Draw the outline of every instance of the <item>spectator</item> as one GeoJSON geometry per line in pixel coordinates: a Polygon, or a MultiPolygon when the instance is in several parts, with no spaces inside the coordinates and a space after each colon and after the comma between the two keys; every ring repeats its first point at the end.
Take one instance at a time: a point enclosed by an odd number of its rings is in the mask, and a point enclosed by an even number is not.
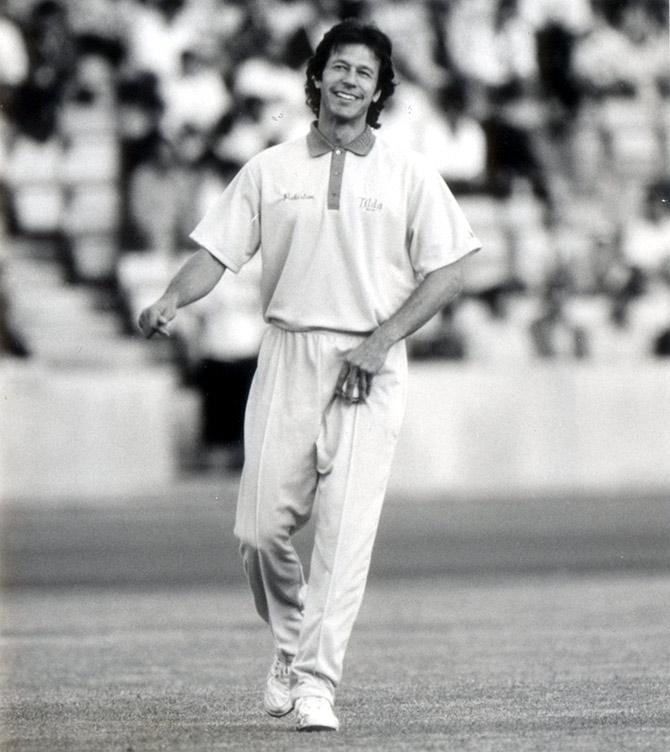
{"type": "Polygon", "coordinates": [[[262,319],[259,288],[260,280],[260,267],[255,263],[235,278],[224,278],[209,297],[199,302],[194,312],[197,317],[195,356],[196,360],[194,381],[200,393],[202,434],[201,463],[209,469],[240,470],[243,463],[243,435],[244,413],[252,378],[256,368],[256,358],[265,324],[262,319]]]}
{"type": "Polygon", "coordinates": [[[622,96],[635,97],[657,86],[660,79],[667,77],[667,35],[653,18],[644,4],[599,3],[595,6],[594,23],[592,29],[578,44],[575,55],[576,70],[593,96],[622,96]]]}
{"type": "Polygon", "coordinates": [[[647,280],[639,267],[619,264],[612,266],[608,271],[606,282],[606,288],[611,300],[611,320],[616,328],[625,329],[629,323],[629,311],[633,301],[643,296],[647,289],[647,280]]]}
{"type": "Polygon", "coordinates": [[[437,92],[437,103],[444,116],[440,133],[435,133],[435,141],[427,146],[427,151],[437,159],[437,168],[456,194],[477,189],[483,186],[486,169],[486,135],[479,121],[469,114],[469,101],[467,85],[463,79],[455,78],[437,92]]]}
{"type": "Polygon", "coordinates": [[[281,59],[258,55],[254,55],[240,64],[236,70],[234,78],[234,95],[250,106],[242,109],[242,116],[238,120],[240,126],[255,129],[262,144],[261,149],[267,145],[289,140],[309,127],[310,115],[305,113],[302,73],[293,69],[282,63],[281,59]],[[248,122],[243,126],[243,117],[248,115],[253,124],[248,122]]]}
{"type": "Polygon", "coordinates": [[[575,68],[591,97],[591,117],[599,135],[595,169],[585,171],[597,175],[592,184],[593,191],[605,192],[608,184],[597,179],[598,174],[616,175],[619,180],[609,182],[618,189],[602,196],[601,200],[608,201],[615,215],[626,210],[628,186],[655,176],[660,166],[667,168],[668,125],[662,96],[668,77],[667,54],[667,5],[665,23],[659,26],[647,3],[598,3],[595,24],[591,33],[579,42],[575,55],[575,68]]]}
{"type": "Polygon", "coordinates": [[[160,137],[160,121],[164,106],[158,91],[158,82],[155,76],[149,73],[121,79],[117,90],[118,108],[118,126],[120,145],[120,182],[119,187],[121,196],[120,241],[122,249],[136,249],[143,246],[146,240],[135,222],[130,199],[130,185],[134,171],[153,152],[160,137]]]}
{"type": "Polygon", "coordinates": [[[487,182],[489,191],[496,197],[503,199],[511,196],[515,184],[522,180],[528,181],[536,197],[549,206],[550,200],[549,186],[544,166],[540,159],[535,136],[535,129],[518,117],[518,113],[523,113],[522,92],[517,84],[490,90],[490,113],[482,122],[486,138],[487,182]]]}
{"type": "Polygon", "coordinates": [[[638,268],[647,279],[656,276],[670,259],[670,178],[651,183],[646,188],[641,215],[634,218],[622,228],[623,241],[622,246],[623,258],[628,266],[638,268]]]}
{"type": "Polygon", "coordinates": [[[539,81],[542,93],[546,99],[548,116],[547,129],[550,135],[555,138],[563,136],[577,116],[583,93],[583,89],[574,71],[573,60],[576,38],[570,30],[557,23],[550,23],[537,31],[537,49],[539,81]]]}
{"type": "MultiPolygon", "coordinates": [[[[6,164],[8,160],[6,150],[9,143],[13,128],[14,114],[14,98],[17,91],[27,78],[29,69],[29,64],[27,50],[19,27],[14,21],[11,15],[5,11],[0,10],[0,164],[6,164]]],[[[0,175],[0,198],[4,207],[6,197],[4,193],[3,177],[0,175]]]]}
{"type": "Polygon", "coordinates": [[[670,357],[670,328],[663,329],[653,343],[653,353],[658,357],[670,357]]]}
{"type": "Polygon", "coordinates": [[[20,29],[7,11],[0,10],[0,93],[5,103],[8,91],[14,89],[26,80],[29,70],[29,62],[27,50],[20,29]]]}
{"type": "Polygon", "coordinates": [[[592,0],[518,0],[518,12],[534,29],[539,30],[551,26],[558,26],[576,38],[580,37],[590,29],[593,21],[592,0]]]}
{"type": "Polygon", "coordinates": [[[497,198],[506,198],[510,196],[515,179],[520,177],[529,180],[536,196],[545,202],[549,202],[550,193],[545,172],[541,162],[535,136],[541,122],[541,113],[533,96],[537,75],[535,39],[532,27],[518,14],[515,0],[498,0],[494,3],[484,0],[456,0],[449,17],[448,42],[454,63],[460,75],[467,79],[478,107],[478,114],[486,137],[486,158],[487,188],[497,198]]]}
{"type": "Polygon", "coordinates": [[[187,0],[179,14],[180,24],[190,29],[191,44],[185,48],[190,49],[194,44],[199,52],[221,75],[226,76],[232,68],[230,49],[238,38],[246,18],[245,3],[228,0],[187,0]]]}
{"type": "Polygon", "coordinates": [[[642,359],[653,354],[662,355],[663,335],[668,328],[670,320],[670,259],[658,269],[656,274],[648,280],[643,294],[631,300],[627,313],[627,324],[634,337],[637,346],[632,357],[642,359]]]}
{"type": "Polygon", "coordinates": [[[441,88],[431,97],[417,85],[408,81],[403,81],[390,101],[385,111],[384,139],[412,148],[430,159],[455,193],[468,191],[483,186],[486,172],[486,143],[484,131],[479,122],[469,114],[466,83],[461,79],[455,79],[441,88]]]}
{"type": "Polygon", "coordinates": [[[50,139],[56,131],[58,114],[75,62],[75,51],[70,34],[66,9],[63,5],[55,0],[41,0],[32,8],[25,31],[29,65],[28,75],[16,89],[14,101],[14,118],[19,130],[36,141],[44,142],[50,139]]]}
{"type": "Polygon", "coordinates": [[[652,345],[653,354],[659,357],[670,357],[670,259],[663,266],[658,277],[659,284],[658,285],[659,291],[663,298],[659,306],[665,317],[665,321],[657,330],[653,338],[652,345]]]}
{"type": "Polygon", "coordinates": [[[535,41],[533,30],[523,17],[518,14],[515,0],[455,0],[451,11],[447,28],[447,45],[455,65],[460,74],[481,86],[496,89],[520,82],[523,88],[535,79],[537,72],[535,41]]]}
{"type": "Polygon", "coordinates": [[[213,135],[213,143],[212,147],[215,157],[222,163],[240,166],[250,158],[269,145],[267,136],[261,124],[265,103],[257,97],[244,97],[235,99],[234,110],[236,116],[229,118],[224,118],[218,129],[213,135]]]}
{"type": "Polygon", "coordinates": [[[203,58],[196,49],[188,49],[181,53],[181,62],[179,74],[164,81],[161,92],[165,107],[161,124],[164,134],[175,134],[188,125],[205,133],[212,129],[231,107],[231,97],[225,86],[222,76],[213,66],[211,62],[203,58]]]}
{"type": "MultiPolygon", "coordinates": [[[[569,265],[580,293],[603,292],[601,300],[629,354],[635,352],[634,331],[649,332],[667,288],[659,276],[670,253],[669,188],[656,177],[667,169],[669,135],[665,115],[670,79],[667,57],[668,6],[665,0],[429,0],[272,0],[248,3],[223,0],[12,0],[0,14],[0,159],[6,155],[7,173],[0,187],[8,227],[15,232],[58,231],[63,217],[61,103],[74,99],[68,118],[96,105],[88,125],[102,122],[100,104],[117,122],[121,151],[121,248],[159,248],[170,254],[180,250],[189,217],[203,212],[192,207],[211,186],[267,146],[306,130],[301,68],[325,29],[343,15],[373,18],[392,32],[405,77],[385,111],[384,139],[400,141],[429,156],[455,193],[487,191],[485,215],[493,228],[481,263],[490,265],[497,246],[503,249],[507,273],[487,286],[494,291],[523,286],[527,293],[542,292],[547,323],[554,316],[550,268],[569,265]],[[24,183],[53,187],[53,199],[35,198],[24,183]],[[645,198],[640,215],[629,210],[644,180],[645,198]],[[102,101],[111,77],[116,94],[102,101]],[[599,251],[590,240],[599,233],[603,241],[599,251]],[[32,223],[34,207],[45,223],[32,223]]],[[[445,315],[457,324],[474,321],[484,309],[488,334],[513,326],[504,313],[469,302],[445,315]]],[[[471,345],[468,333],[468,354],[476,358],[497,342],[482,335],[471,345]]],[[[574,305],[564,300],[560,306],[569,321],[574,305]]],[[[528,320],[517,324],[527,343],[528,320]]],[[[597,326],[589,326],[593,353],[597,326]]]]}
{"type": "Polygon", "coordinates": [[[129,3],[122,3],[115,0],[68,0],[70,12],[70,22],[78,56],[90,54],[102,57],[117,70],[125,59],[126,45],[124,31],[124,13],[128,13],[129,3]]]}
{"type": "Polygon", "coordinates": [[[538,317],[533,320],[530,326],[530,333],[534,353],[541,358],[585,358],[588,353],[588,344],[586,331],[580,326],[573,323],[567,314],[565,308],[565,304],[570,292],[570,278],[560,270],[548,278],[542,298],[542,308],[538,317]]]}
{"type": "Polygon", "coordinates": [[[438,42],[436,30],[432,25],[427,3],[417,3],[412,0],[388,0],[370,3],[365,15],[380,27],[385,29],[393,41],[395,63],[401,73],[426,91],[432,93],[446,82],[446,71],[438,64],[436,57],[438,42]]]}
{"type": "MultiPolygon", "coordinates": [[[[385,117],[383,138],[394,143],[403,144],[426,155],[426,132],[434,127],[439,118],[439,113],[425,90],[415,83],[409,80],[402,80],[385,108],[385,117]]],[[[436,155],[430,154],[432,160],[436,155]]]]}
{"type": "Polygon", "coordinates": [[[149,0],[145,3],[131,6],[127,20],[126,32],[128,43],[128,64],[134,72],[153,74],[161,86],[180,75],[182,54],[186,50],[199,45],[184,9],[184,0],[149,0]]]}
{"type": "Polygon", "coordinates": [[[11,311],[7,297],[2,289],[0,289],[0,359],[4,356],[19,358],[28,358],[30,355],[30,351],[22,336],[14,326],[11,320],[11,311]]]}
{"type": "Polygon", "coordinates": [[[310,33],[310,29],[320,21],[315,3],[304,0],[265,0],[261,7],[263,15],[263,25],[267,29],[268,37],[266,51],[268,56],[295,70],[300,69],[311,55],[314,47],[310,33]]]}
{"type": "Polygon", "coordinates": [[[132,219],[141,232],[145,247],[172,257],[183,247],[190,244],[187,237],[196,215],[197,190],[199,182],[199,170],[205,155],[206,144],[199,132],[185,125],[171,140],[157,133],[150,142],[146,159],[135,168],[129,182],[129,205],[132,219]]]}
{"type": "MultiPolygon", "coordinates": [[[[6,261],[4,248],[0,247],[0,360],[4,357],[28,358],[31,352],[22,334],[14,319],[7,289],[5,277],[6,261]]],[[[4,228],[0,226],[0,240],[4,234],[4,228]]]]}

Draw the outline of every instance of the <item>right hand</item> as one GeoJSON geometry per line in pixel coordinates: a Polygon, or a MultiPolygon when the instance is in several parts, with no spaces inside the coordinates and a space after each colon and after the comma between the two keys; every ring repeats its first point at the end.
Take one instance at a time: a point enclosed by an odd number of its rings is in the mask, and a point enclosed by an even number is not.
{"type": "Polygon", "coordinates": [[[175,318],[177,311],[176,301],[172,296],[168,297],[164,296],[153,304],[142,311],[137,322],[144,337],[150,338],[157,333],[169,337],[170,333],[167,327],[170,322],[175,318]]]}

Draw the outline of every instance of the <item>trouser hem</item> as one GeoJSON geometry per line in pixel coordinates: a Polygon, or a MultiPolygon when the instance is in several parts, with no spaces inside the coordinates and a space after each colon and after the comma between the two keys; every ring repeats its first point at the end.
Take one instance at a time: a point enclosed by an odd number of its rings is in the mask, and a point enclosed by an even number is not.
{"type": "Polygon", "coordinates": [[[300,685],[291,689],[291,698],[293,702],[297,701],[299,698],[308,697],[321,697],[327,700],[332,704],[334,704],[334,692],[323,685],[313,684],[308,685],[300,685]]]}

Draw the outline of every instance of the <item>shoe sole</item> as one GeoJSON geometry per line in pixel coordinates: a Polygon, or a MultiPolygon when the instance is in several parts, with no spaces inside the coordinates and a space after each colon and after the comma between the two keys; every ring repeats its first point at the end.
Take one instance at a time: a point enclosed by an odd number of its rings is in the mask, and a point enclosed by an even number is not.
{"type": "Polygon", "coordinates": [[[315,726],[299,727],[296,730],[299,732],[334,732],[338,730],[337,728],[329,726],[319,725],[313,725],[315,726]]]}

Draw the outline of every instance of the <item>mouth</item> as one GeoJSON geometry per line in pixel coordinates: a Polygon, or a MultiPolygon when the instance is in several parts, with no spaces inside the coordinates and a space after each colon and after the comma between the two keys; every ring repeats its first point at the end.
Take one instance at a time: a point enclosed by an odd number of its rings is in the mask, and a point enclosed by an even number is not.
{"type": "Polygon", "coordinates": [[[338,92],[334,92],[336,97],[344,101],[350,102],[354,101],[359,98],[352,94],[345,92],[338,92]]]}

